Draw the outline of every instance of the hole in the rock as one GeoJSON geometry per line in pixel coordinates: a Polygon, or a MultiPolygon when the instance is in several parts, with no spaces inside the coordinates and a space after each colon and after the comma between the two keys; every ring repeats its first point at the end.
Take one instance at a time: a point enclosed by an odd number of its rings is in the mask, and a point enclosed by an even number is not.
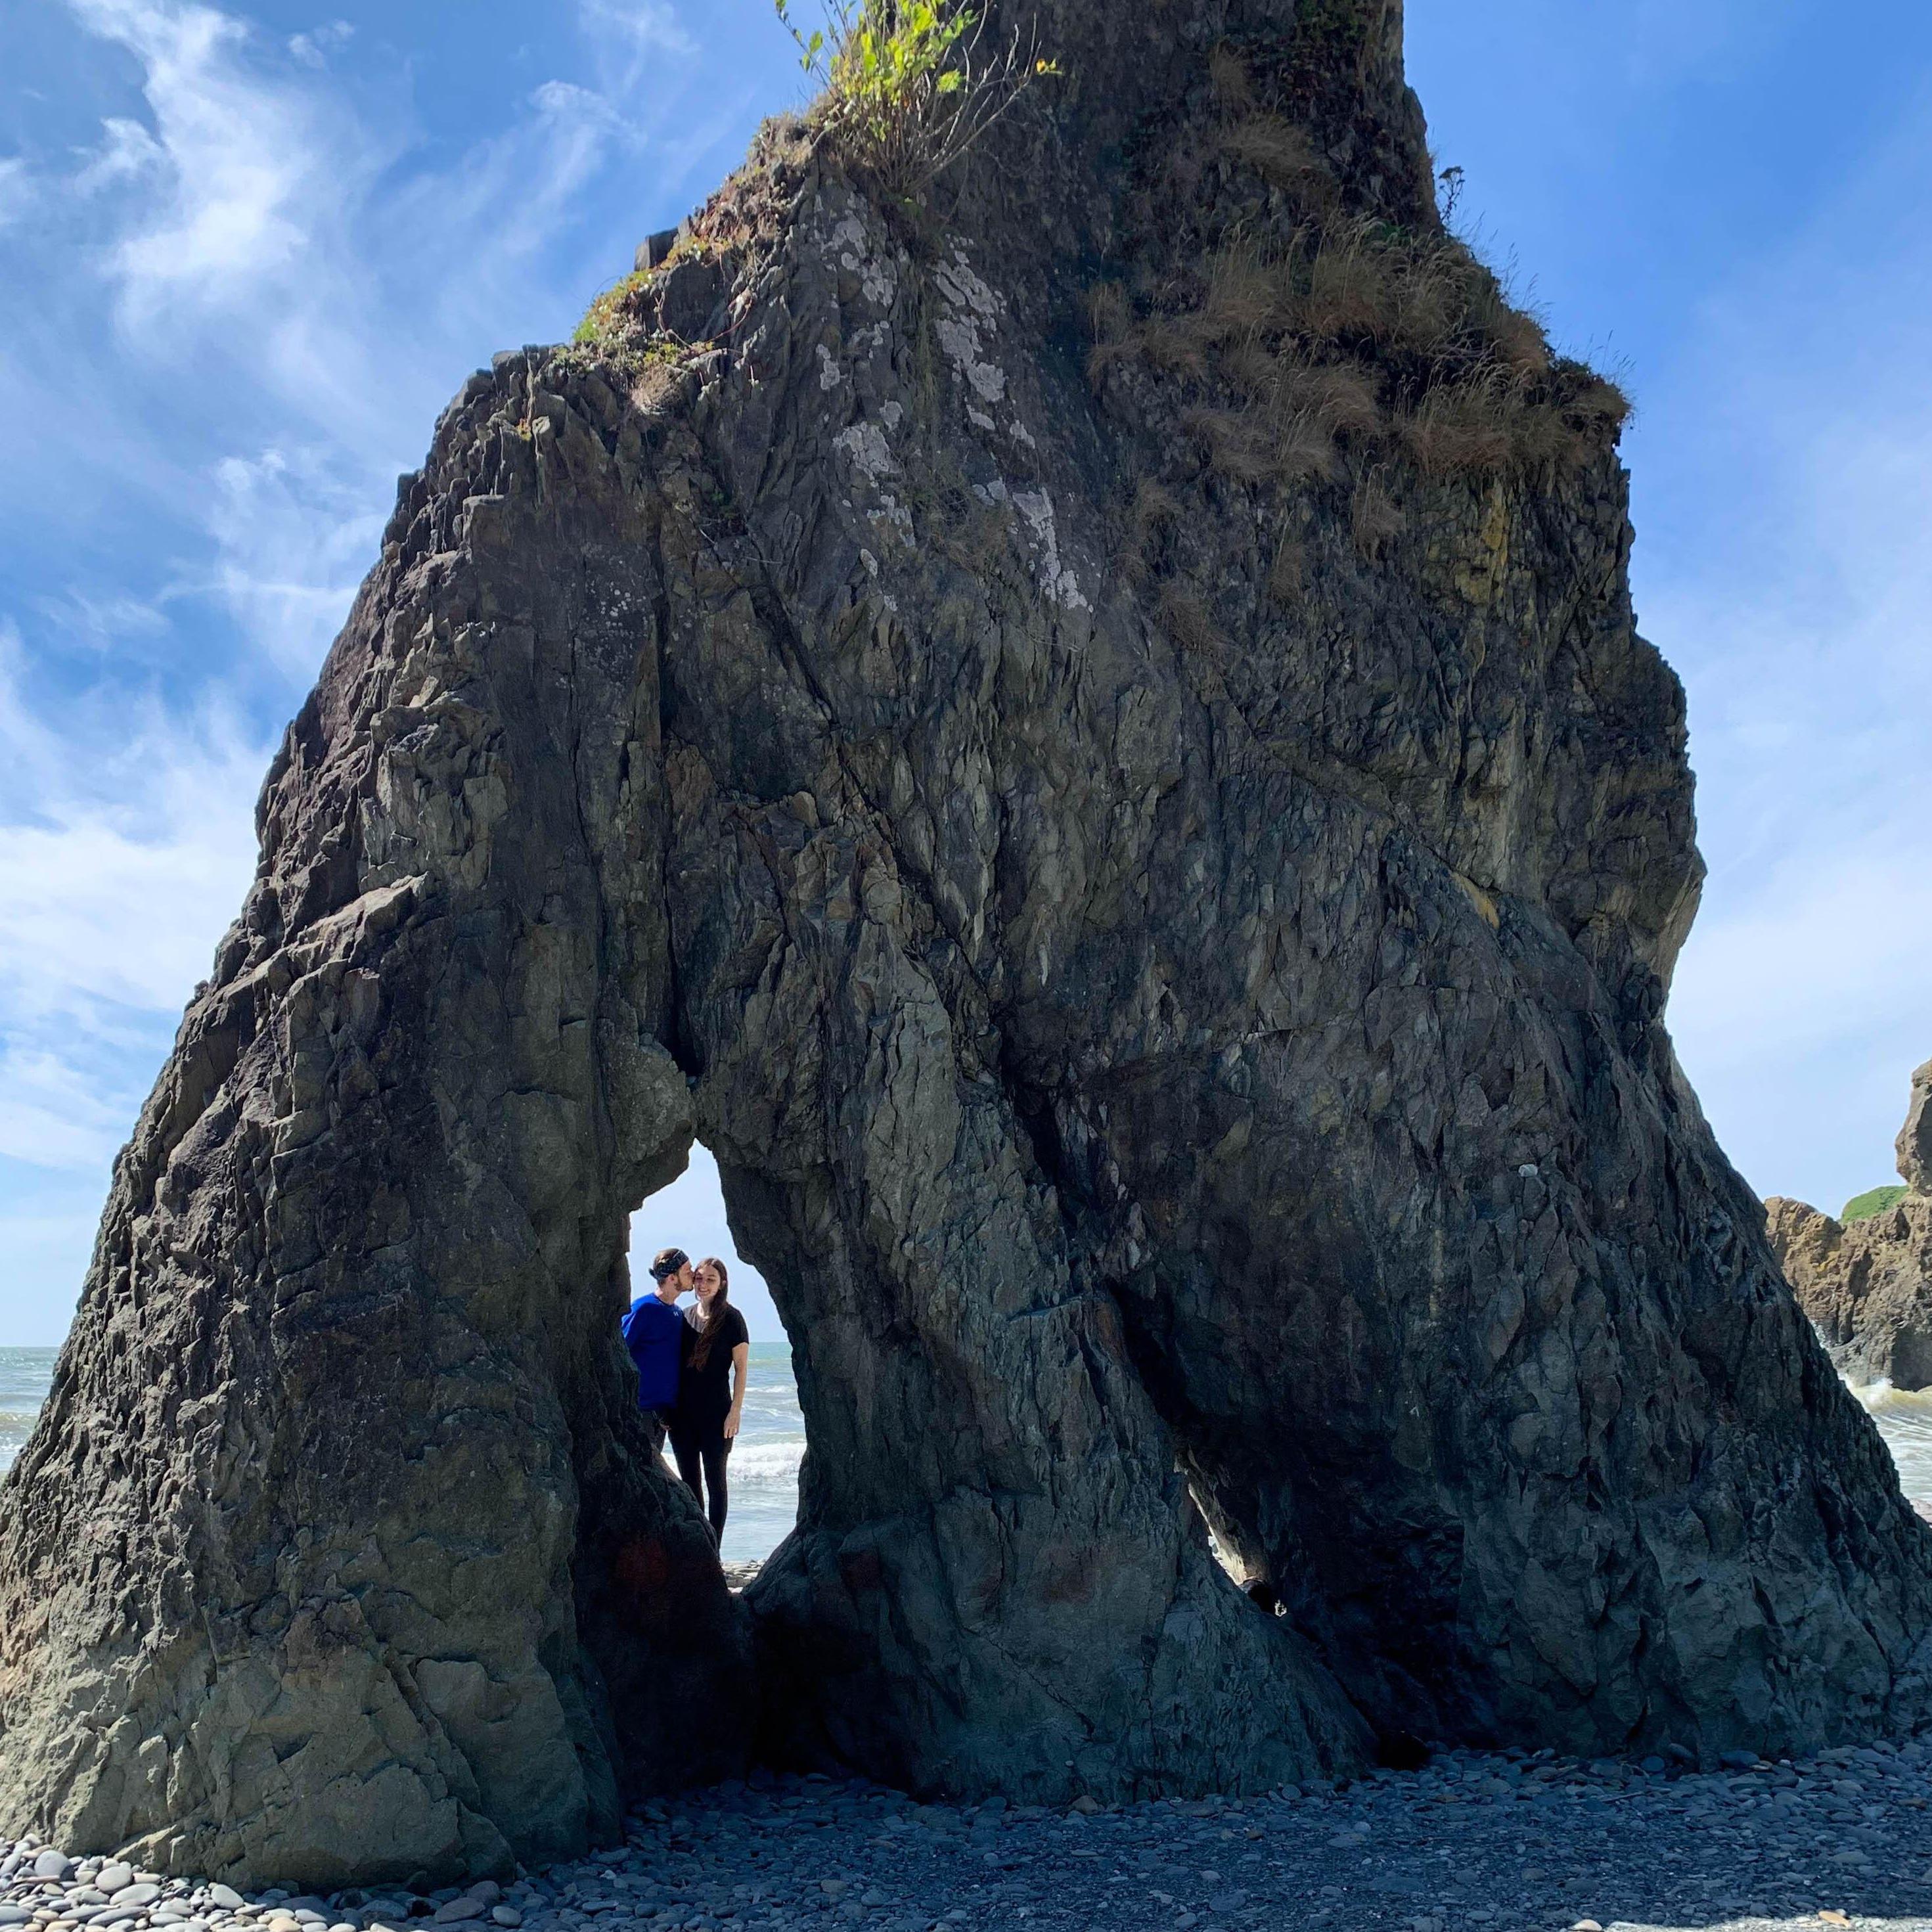
{"type": "Polygon", "coordinates": [[[1219,1507],[1210,1488],[1183,1462],[1178,1466],[1178,1471],[1187,1482],[1190,1498],[1206,1528],[1210,1547],[1218,1563],[1238,1586],[1254,1594],[1249,1586],[1263,1577],[1263,1568],[1258,1559],[1243,1552],[1238,1531],[1219,1507]]]}
{"type": "MultiPolygon", "coordinates": [[[[740,1430],[726,1462],[728,1512],[720,1553],[730,1582],[740,1588],[794,1526],[797,1514],[798,1476],[806,1440],[788,1342],[766,1283],[750,1262],[736,1252],[729,1228],[717,1162],[701,1143],[694,1143],[686,1173],[646,1198],[630,1219],[629,1257],[632,1296],[650,1292],[650,1264],[655,1254],[668,1246],[683,1248],[694,1260],[716,1256],[728,1264],[730,1300],[745,1317],[750,1337],[748,1384],[740,1430]]],[[[674,1466],[668,1443],[664,1456],[668,1469],[674,1466]]]]}

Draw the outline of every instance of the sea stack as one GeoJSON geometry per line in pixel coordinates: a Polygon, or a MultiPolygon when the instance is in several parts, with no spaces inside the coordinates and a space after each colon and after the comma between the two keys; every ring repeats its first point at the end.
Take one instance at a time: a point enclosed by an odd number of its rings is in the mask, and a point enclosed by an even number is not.
{"type": "Polygon", "coordinates": [[[1700,882],[1680,686],[1633,623],[1616,391],[1551,348],[1438,218],[1420,112],[1402,76],[1400,6],[1354,0],[1003,0],[985,32],[1054,65],[938,178],[886,166],[835,121],[787,122],[566,347],[507,353],[453,401],[261,795],[260,872],[118,1166],[80,1314],[38,1432],[0,1493],[0,1828],[241,1881],[442,1882],[597,1843],[622,1796],[772,1762],[850,1767],[917,1792],[1061,1802],[1246,1790],[1354,1772],[1400,1736],[1584,1751],[1792,1752],[1922,1722],[1932,1541],[1780,1275],[1756,1202],[1721,1155],[1676,1064],[1662,1014],[1700,882]],[[616,1340],[627,1216],[700,1138],[718,1157],[738,1246],[773,1285],[810,1432],[798,1525],[735,1609],[694,1512],[648,1451],[616,1340]],[[1210,1553],[1207,1523],[1281,1613],[1238,1588],[1210,1553]]]}
{"type": "Polygon", "coordinates": [[[1844,1222],[1798,1200],[1772,1196],[1766,1202],[1768,1236],[1786,1279],[1843,1374],[1856,1385],[1886,1382],[1898,1390],[1915,1391],[1932,1387],[1932,1061],[1914,1072],[1907,1118],[1896,1140],[1898,1171],[1906,1184],[1879,1210],[1844,1222]]]}

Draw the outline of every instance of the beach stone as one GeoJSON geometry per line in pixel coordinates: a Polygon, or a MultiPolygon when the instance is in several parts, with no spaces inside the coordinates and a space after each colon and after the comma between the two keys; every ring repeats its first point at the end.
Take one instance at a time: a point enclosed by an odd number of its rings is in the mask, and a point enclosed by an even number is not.
{"type": "Polygon", "coordinates": [[[95,1889],[110,1898],[123,1888],[131,1885],[134,1880],[134,1868],[124,1863],[116,1863],[102,1866],[92,1881],[95,1889]]]}
{"type": "Polygon", "coordinates": [[[239,1910],[245,1903],[240,1893],[225,1883],[214,1882],[207,1887],[208,1899],[217,1906],[231,1912],[239,1910]]]}
{"type": "Polygon", "coordinates": [[[37,1876],[44,1880],[64,1880],[72,1868],[70,1859],[58,1851],[50,1848],[41,1851],[35,1859],[34,1868],[37,1876]]]}
{"type": "Polygon", "coordinates": [[[138,1908],[146,1905],[160,1897],[162,1888],[159,1883],[150,1882],[128,1883],[118,1888],[112,1896],[112,1903],[117,1907],[138,1908]]]}

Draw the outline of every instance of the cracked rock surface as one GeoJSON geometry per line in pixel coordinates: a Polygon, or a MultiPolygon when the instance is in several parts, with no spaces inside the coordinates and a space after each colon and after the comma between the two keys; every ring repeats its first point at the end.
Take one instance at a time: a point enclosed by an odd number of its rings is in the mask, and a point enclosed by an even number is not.
{"type": "Polygon", "coordinates": [[[944,213],[912,223],[796,127],[776,128],[605,339],[501,357],[452,404],[262,794],[259,875],[118,1167],[80,1313],[36,1432],[0,1492],[0,1826],[154,1871],[321,1888],[506,1878],[610,1839],[623,1798],[773,1763],[835,1766],[920,1793],[1042,1804],[1252,1792],[1359,1772],[1387,1733],[1576,1752],[1784,1753],[1902,1732],[1924,1715],[1932,1542],[1777,1270],[1758,1207],[1712,1142],[1660,1021],[1699,880],[1679,686],[1632,623],[1624,480],[1607,430],[1480,477],[1340,444],[1288,484],[1206,460],[1186,368],[1084,367],[1090,282],[1186,278],[1148,169],[1231,225],[1290,222],[1275,185],[1190,148],[1219,126],[1214,48],[1234,38],[1311,130],[1337,202],[1406,232],[1434,223],[1420,113],[1401,81],[1399,8],[1268,1],[1160,10],[1046,0],[1030,12],[1072,79],[1008,118],[944,213]],[[734,1600],[689,1502],[648,1452],[616,1340],[627,1216],[698,1136],[717,1154],[737,1244],[774,1286],[810,1436],[796,1531],[734,1600]],[[1207,1526],[1283,1612],[1265,1611],[1215,1563],[1207,1526]],[[1152,554],[1130,506],[1156,476],[1166,497],[1152,554]]]}

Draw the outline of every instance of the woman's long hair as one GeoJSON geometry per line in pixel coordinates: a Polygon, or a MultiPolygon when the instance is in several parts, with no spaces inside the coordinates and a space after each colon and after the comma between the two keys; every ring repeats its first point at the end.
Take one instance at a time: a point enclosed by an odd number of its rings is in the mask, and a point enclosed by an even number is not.
{"type": "Polygon", "coordinates": [[[697,1267],[715,1268],[719,1277],[718,1292],[706,1304],[700,1300],[699,1306],[704,1310],[704,1320],[696,1325],[696,1334],[688,1364],[694,1369],[702,1370],[706,1364],[718,1324],[719,1317],[730,1306],[728,1270],[722,1260],[715,1256],[702,1257],[697,1267]]]}

